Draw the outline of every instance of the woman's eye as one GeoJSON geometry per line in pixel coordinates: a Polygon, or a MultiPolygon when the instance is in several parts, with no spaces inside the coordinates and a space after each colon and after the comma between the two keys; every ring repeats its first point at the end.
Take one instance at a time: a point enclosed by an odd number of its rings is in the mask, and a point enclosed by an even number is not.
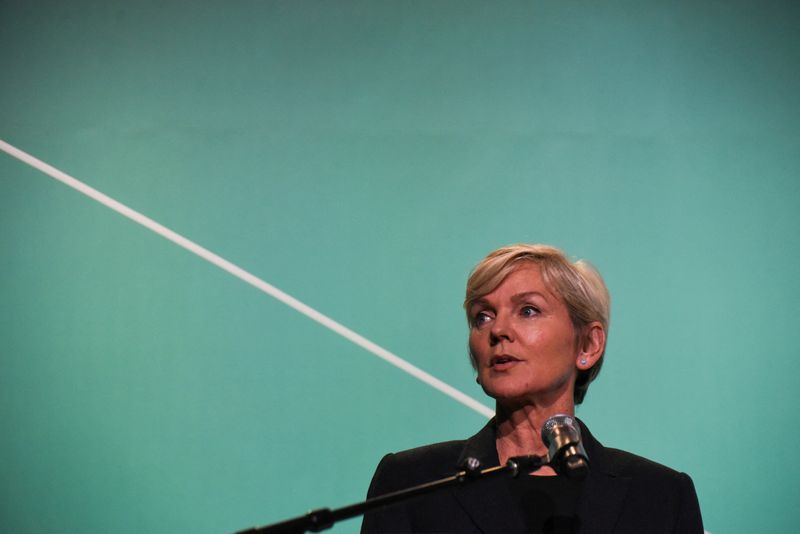
{"type": "Polygon", "coordinates": [[[520,312],[522,316],[527,317],[531,317],[536,315],[540,312],[539,311],[538,309],[532,306],[524,306],[521,310],[520,312]]]}
{"type": "Polygon", "coordinates": [[[483,312],[479,312],[473,319],[473,323],[475,326],[479,326],[489,321],[491,318],[487,313],[483,312]]]}

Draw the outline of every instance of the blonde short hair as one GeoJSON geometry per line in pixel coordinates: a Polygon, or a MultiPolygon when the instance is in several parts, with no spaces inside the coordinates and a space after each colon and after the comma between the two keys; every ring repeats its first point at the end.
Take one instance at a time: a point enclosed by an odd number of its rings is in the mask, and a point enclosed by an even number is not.
{"type": "MultiPolygon", "coordinates": [[[[539,244],[517,244],[500,248],[492,252],[477,265],[470,275],[467,284],[464,305],[469,323],[469,310],[476,301],[495,290],[508,275],[517,269],[520,263],[534,263],[540,267],[543,280],[550,290],[559,296],[567,307],[570,317],[579,339],[584,335],[589,324],[595,321],[601,323],[607,337],[609,322],[610,308],[610,297],[606,286],[599,272],[587,262],[582,259],[572,263],[560,249],[551,246],[539,244]]],[[[590,384],[599,374],[604,358],[602,356],[593,367],[587,370],[579,370],[574,389],[574,404],[580,404],[583,400],[590,384]]],[[[474,356],[470,354],[472,365],[476,368],[474,356]]]]}

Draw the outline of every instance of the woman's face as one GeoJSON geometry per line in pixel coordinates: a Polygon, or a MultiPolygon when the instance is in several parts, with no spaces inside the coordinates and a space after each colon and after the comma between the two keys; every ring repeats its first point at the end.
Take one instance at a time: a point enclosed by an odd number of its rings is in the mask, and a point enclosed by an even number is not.
{"type": "Polygon", "coordinates": [[[532,263],[524,263],[504,279],[496,289],[477,301],[469,310],[471,322],[469,344],[477,365],[478,379],[485,392],[499,401],[509,401],[536,404],[551,404],[563,399],[571,404],[577,368],[578,349],[575,330],[564,302],[545,285],[539,267],[532,263]]]}

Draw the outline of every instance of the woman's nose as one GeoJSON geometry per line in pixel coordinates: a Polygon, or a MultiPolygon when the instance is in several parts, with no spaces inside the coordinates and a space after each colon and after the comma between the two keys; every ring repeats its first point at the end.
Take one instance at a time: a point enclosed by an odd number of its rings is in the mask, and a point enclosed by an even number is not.
{"type": "Polygon", "coordinates": [[[505,318],[502,318],[498,315],[492,323],[490,331],[490,345],[495,345],[503,340],[510,341],[513,339],[512,335],[512,331],[510,326],[505,318]]]}

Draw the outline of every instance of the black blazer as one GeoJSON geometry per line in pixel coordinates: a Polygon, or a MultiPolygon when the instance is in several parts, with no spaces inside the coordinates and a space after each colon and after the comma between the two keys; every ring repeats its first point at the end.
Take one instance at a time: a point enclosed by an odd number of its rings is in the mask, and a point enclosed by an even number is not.
{"type": "MultiPolygon", "coordinates": [[[[702,520],[695,489],[689,476],[630,453],[602,446],[591,434],[586,426],[580,421],[583,443],[590,461],[590,473],[585,480],[578,506],[579,534],[647,534],[651,533],[690,534],[703,534],[702,520]]],[[[416,499],[404,504],[393,505],[365,515],[361,533],[415,533],[512,534],[525,532],[524,520],[508,488],[507,480],[495,479],[472,485],[460,486],[416,499]]],[[[499,465],[495,441],[495,429],[493,420],[469,440],[444,442],[384,456],[378,467],[368,491],[368,498],[453,475],[465,459],[471,456],[479,459],[483,468],[499,465]]]]}

